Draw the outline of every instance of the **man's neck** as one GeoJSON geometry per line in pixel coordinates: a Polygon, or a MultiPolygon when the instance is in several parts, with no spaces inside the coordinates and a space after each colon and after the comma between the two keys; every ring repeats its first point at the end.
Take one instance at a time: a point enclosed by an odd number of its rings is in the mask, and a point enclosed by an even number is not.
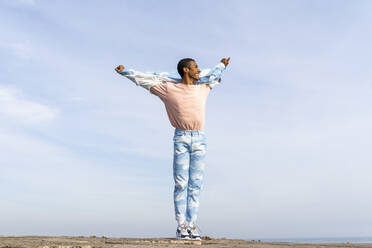
{"type": "Polygon", "coordinates": [[[181,81],[181,83],[189,85],[193,85],[194,83],[194,79],[190,78],[191,77],[184,76],[181,81]]]}

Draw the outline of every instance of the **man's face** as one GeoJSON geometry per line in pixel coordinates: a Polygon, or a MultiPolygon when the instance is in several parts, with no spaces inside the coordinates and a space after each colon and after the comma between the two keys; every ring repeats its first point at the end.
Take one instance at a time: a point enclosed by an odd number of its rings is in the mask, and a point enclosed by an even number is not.
{"type": "Polygon", "coordinates": [[[201,71],[198,67],[198,66],[195,61],[192,61],[189,63],[188,70],[189,68],[188,72],[187,72],[190,78],[194,79],[194,81],[200,80],[199,79],[199,74],[201,71]]]}

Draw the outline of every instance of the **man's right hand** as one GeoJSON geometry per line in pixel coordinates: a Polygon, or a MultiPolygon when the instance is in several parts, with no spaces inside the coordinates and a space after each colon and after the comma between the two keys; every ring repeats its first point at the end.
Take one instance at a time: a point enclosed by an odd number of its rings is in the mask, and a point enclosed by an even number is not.
{"type": "Polygon", "coordinates": [[[116,67],[115,70],[115,71],[119,73],[123,71],[125,68],[123,65],[120,65],[116,67]]]}

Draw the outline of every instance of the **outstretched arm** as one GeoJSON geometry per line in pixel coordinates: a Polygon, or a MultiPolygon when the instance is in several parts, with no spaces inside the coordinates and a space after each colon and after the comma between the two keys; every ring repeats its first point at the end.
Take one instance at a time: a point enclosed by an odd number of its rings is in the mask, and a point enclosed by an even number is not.
{"type": "MultiPolygon", "coordinates": [[[[115,71],[131,80],[137,85],[141,86],[148,90],[153,86],[162,82],[165,81],[176,83],[181,83],[181,78],[177,74],[165,72],[158,73],[152,72],[147,72],[145,73],[133,70],[134,69],[125,70],[125,67],[122,65],[120,65],[115,68],[115,71]]],[[[208,84],[209,87],[212,88],[219,83],[220,83],[222,74],[226,68],[230,61],[230,57],[226,58],[223,58],[219,64],[212,69],[205,69],[201,71],[199,75],[199,80],[195,84],[208,84]]]]}
{"type": "Polygon", "coordinates": [[[209,87],[212,88],[216,85],[221,82],[221,79],[222,75],[230,61],[230,57],[226,58],[223,58],[219,64],[212,69],[208,69],[202,70],[200,74],[199,75],[199,80],[196,82],[199,84],[208,84],[209,87]]]}
{"type": "Polygon", "coordinates": [[[145,73],[133,70],[134,69],[125,70],[125,67],[122,65],[120,65],[115,68],[115,71],[124,76],[133,82],[138,86],[140,86],[148,90],[150,90],[151,87],[164,81],[175,81],[170,77],[165,76],[167,75],[162,75],[158,73],[145,73]]]}

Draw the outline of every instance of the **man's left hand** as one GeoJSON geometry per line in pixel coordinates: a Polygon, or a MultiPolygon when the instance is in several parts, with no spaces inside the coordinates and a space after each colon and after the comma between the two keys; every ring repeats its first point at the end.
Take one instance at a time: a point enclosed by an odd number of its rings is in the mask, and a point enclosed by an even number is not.
{"type": "Polygon", "coordinates": [[[225,67],[229,64],[230,58],[230,57],[226,58],[221,59],[221,61],[225,66],[225,67]]]}

